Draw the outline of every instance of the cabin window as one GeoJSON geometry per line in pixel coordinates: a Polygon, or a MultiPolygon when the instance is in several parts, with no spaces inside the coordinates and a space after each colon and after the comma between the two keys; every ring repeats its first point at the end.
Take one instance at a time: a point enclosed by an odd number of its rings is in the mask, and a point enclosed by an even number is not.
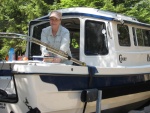
{"type": "MultiPolygon", "coordinates": [[[[61,24],[63,26],[67,28],[70,32],[70,47],[73,59],[74,58],[79,59],[79,55],[80,41],[80,22],[78,18],[70,18],[66,19],[62,19],[61,24]]],[[[49,22],[50,21],[40,22],[42,21],[35,22],[37,21],[32,21],[34,22],[30,23],[34,25],[33,30],[31,28],[30,31],[33,31],[33,35],[32,35],[33,37],[38,39],[41,40],[41,35],[42,29],[50,25],[49,22]]],[[[40,46],[36,44],[32,43],[31,46],[30,56],[37,55],[41,55],[40,46]]]]}
{"type": "Polygon", "coordinates": [[[118,37],[119,45],[122,46],[130,46],[131,45],[130,40],[129,30],[127,25],[118,24],[117,26],[118,32],[118,37]]]}
{"type": "Polygon", "coordinates": [[[143,28],[142,32],[143,30],[144,43],[145,46],[150,46],[150,30],[144,30],[143,28]]]}
{"type": "Polygon", "coordinates": [[[133,37],[134,45],[137,46],[137,41],[136,34],[136,30],[133,28],[132,27],[133,37]]]}
{"type": "Polygon", "coordinates": [[[138,46],[144,46],[144,42],[143,33],[141,29],[136,29],[137,36],[138,42],[138,46]]]}
{"type": "Polygon", "coordinates": [[[106,27],[104,22],[100,22],[87,20],[85,23],[85,51],[84,51],[86,55],[104,55],[108,54],[107,40],[106,31],[106,27]]]}
{"type": "Polygon", "coordinates": [[[136,28],[136,34],[137,38],[138,46],[150,46],[150,30],[140,29],[141,28],[136,28]]]}
{"type": "MultiPolygon", "coordinates": [[[[49,26],[49,22],[45,22],[44,24],[43,22],[41,23],[40,21],[34,22],[34,21],[29,24],[35,24],[34,27],[32,37],[37,38],[35,39],[41,40],[41,35],[42,29],[48,26],[49,26]]],[[[40,46],[36,44],[31,42],[32,44],[31,45],[31,49],[29,49],[30,51],[29,52],[29,56],[40,55],[41,55],[40,46]]],[[[32,31],[31,28],[30,30],[32,31]]]]}
{"type": "Polygon", "coordinates": [[[77,18],[70,18],[66,19],[63,19],[61,23],[62,25],[63,26],[69,30],[70,32],[70,48],[72,55],[72,57],[78,59],[79,61],[79,55],[80,51],[79,53],[80,47],[80,20],[77,18]]]}

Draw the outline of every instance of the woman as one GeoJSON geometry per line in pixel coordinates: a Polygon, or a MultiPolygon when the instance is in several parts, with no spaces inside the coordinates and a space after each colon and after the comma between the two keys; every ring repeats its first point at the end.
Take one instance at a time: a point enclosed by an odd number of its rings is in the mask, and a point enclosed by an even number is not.
{"type": "MultiPolygon", "coordinates": [[[[64,27],[61,25],[62,13],[58,11],[52,11],[50,14],[49,18],[50,20],[50,26],[46,27],[47,28],[42,29],[41,37],[41,41],[51,45],[53,47],[57,49],[61,50],[65,52],[70,56],[71,56],[70,45],[70,35],[69,30],[64,27]]],[[[54,57],[51,62],[56,63],[60,63],[60,62],[68,64],[72,64],[72,62],[65,59],[60,56],[56,55],[53,54],[48,51],[47,51],[45,47],[41,46],[42,57],[43,56],[50,56],[54,57]]],[[[47,58],[44,58],[44,61],[48,61],[52,59],[47,58]]]]}

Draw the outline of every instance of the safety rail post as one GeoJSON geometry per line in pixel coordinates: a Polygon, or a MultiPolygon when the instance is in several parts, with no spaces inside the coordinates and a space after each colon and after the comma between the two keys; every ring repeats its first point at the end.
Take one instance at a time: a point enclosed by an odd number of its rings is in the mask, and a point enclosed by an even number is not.
{"type": "Polygon", "coordinates": [[[101,113],[101,105],[102,95],[102,91],[100,89],[98,92],[98,97],[96,103],[96,113],[101,113]]]}

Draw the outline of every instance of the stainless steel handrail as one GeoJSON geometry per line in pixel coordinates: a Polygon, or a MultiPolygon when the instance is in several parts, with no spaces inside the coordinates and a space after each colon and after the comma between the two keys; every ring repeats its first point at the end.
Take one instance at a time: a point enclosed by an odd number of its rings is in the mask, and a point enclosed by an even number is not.
{"type": "Polygon", "coordinates": [[[52,46],[37,39],[36,38],[21,34],[15,33],[0,32],[0,37],[9,38],[17,38],[28,41],[28,42],[32,42],[38,45],[41,45],[46,47],[48,51],[49,51],[57,55],[59,55],[65,58],[66,59],[67,59],[77,64],[82,66],[86,66],[86,63],[85,63],[74,58],[70,56],[66,53],[65,52],[52,47],[52,46]]]}

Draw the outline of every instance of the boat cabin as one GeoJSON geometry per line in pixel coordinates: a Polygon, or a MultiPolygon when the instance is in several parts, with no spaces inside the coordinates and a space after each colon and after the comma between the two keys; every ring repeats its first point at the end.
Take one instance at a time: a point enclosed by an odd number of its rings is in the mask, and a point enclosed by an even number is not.
{"type": "MultiPolygon", "coordinates": [[[[84,62],[88,65],[104,67],[130,66],[134,66],[149,65],[150,63],[150,25],[142,23],[138,21],[134,18],[115,13],[110,12],[106,11],[102,11],[98,9],[88,8],[70,8],[66,9],[59,10],[63,13],[62,22],[62,26],[66,27],[70,32],[70,37],[71,41],[70,46],[73,57],[84,62]]],[[[42,29],[50,25],[49,22],[49,14],[31,21],[29,25],[29,35],[40,40],[41,38],[41,33],[42,29]]],[[[41,55],[40,46],[30,42],[28,43],[27,54],[29,58],[35,55],[41,55]]]]}

